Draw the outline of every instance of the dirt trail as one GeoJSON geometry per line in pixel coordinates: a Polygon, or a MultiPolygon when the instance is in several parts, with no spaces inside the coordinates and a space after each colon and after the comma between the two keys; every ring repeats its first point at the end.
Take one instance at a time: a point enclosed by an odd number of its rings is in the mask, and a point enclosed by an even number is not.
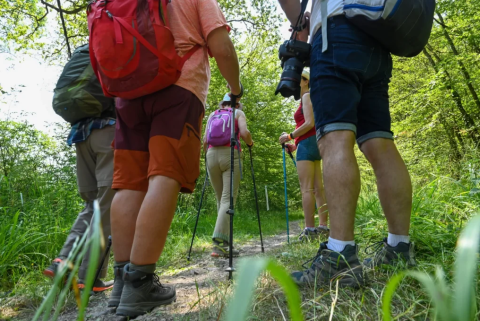
{"type": "MultiPolygon", "coordinates": [[[[199,296],[205,296],[221,283],[225,283],[227,276],[225,270],[228,266],[228,259],[214,259],[210,257],[210,252],[206,251],[204,253],[195,255],[190,262],[185,261],[184,265],[178,268],[182,271],[175,274],[161,276],[161,282],[166,284],[175,286],[177,294],[177,301],[171,305],[155,309],[150,313],[136,318],[135,320],[153,320],[166,321],[182,319],[199,320],[195,313],[198,313],[198,308],[195,304],[198,300],[199,296]]],[[[110,292],[96,295],[91,298],[87,312],[86,320],[99,321],[116,321],[127,320],[126,318],[115,315],[113,310],[107,308],[107,300],[110,292]]],[[[239,245],[240,257],[261,255],[260,239],[256,239],[239,245]]],[[[284,245],[287,240],[285,232],[278,235],[264,238],[264,249],[267,254],[284,245]]],[[[65,321],[77,320],[77,311],[75,307],[64,312],[58,320],[65,321]]],[[[290,222],[290,239],[293,240],[300,232],[299,221],[290,222]]]]}

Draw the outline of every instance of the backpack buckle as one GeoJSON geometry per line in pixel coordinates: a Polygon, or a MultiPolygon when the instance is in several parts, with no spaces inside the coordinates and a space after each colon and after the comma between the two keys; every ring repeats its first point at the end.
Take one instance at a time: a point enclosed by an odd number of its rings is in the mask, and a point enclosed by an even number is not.
{"type": "Polygon", "coordinates": [[[107,14],[109,18],[113,20],[113,15],[107,10],[104,11],[107,13],[107,14]]]}

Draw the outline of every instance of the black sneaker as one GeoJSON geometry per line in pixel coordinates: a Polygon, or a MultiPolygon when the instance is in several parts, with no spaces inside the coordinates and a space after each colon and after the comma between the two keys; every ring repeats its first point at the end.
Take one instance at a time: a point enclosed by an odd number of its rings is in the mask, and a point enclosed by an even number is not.
{"type": "Polygon", "coordinates": [[[339,285],[344,286],[358,288],[365,284],[365,279],[362,266],[359,261],[357,256],[358,250],[358,246],[347,245],[343,251],[339,253],[331,250],[327,248],[327,242],[322,242],[316,256],[311,260],[303,264],[306,269],[305,264],[313,261],[310,267],[304,271],[293,272],[291,275],[294,281],[299,285],[323,285],[328,284],[333,281],[339,280],[339,285]]]}
{"type": "Polygon", "coordinates": [[[156,307],[169,304],[176,300],[176,292],[174,287],[168,286],[164,286],[160,283],[158,275],[155,274],[155,265],[147,266],[143,266],[151,273],[147,273],[142,271],[130,269],[131,264],[127,264],[124,269],[124,285],[119,304],[115,314],[130,317],[135,317],[149,312],[156,307]]]}
{"type": "Polygon", "coordinates": [[[117,265],[119,266],[114,266],[114,274],[115,276],[114,281],[114,285],[108,301],[108,307],[118,307],[120,301],[124,286],[124,282],[123,279],[124,273],[123,273],[125,265],[117,265]]]}
{"type": "Polygon", "coordinates": [[[403,262],[410,267],[416,266],[416,263],[414,250],[414,246],[413,242],[407,243],[401,242],[395,247],[390,246],[387,242],[387,238],[384,238],[383,241],[378,242],[373,244],[366,249],[374,247],[374,250],[368,254],[375,253],[373,257],[366,258],[363,263],[366,267],[372,268],[383,265],[388,265],[392,266],[396,265],[401,262],[403,262]]]}
{"type": "MultiPolygon", "coordinates": [[[[113,288],[114,284],[114,282],[113,280],[107,281],[103,281],[99,279],[98,279],[94,282],[92,290],[95,293],[99,293],[107,290],[113,288]]],[[[83,290],[85,287],[84,282],[83,280],[79,280],[77,284],[78,288],[78,289],[83,290]]]]}

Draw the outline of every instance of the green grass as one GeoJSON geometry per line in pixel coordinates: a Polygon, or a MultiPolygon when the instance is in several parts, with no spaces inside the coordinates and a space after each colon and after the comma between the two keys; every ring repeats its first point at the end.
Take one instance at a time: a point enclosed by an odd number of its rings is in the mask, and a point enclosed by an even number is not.
{"type": "MultiPolygon", "coordinates": [[[[25,311],[31,317],[51,288],[52,283],[41,275],[42,271],[58,253],[82,204],[77,194],[74,180],[67,181],[46,175],[39,175],[22,186],[13,178],[2,178],[0,186],[0,282],[0,318],[15,318],[18,311],[25,311]],[[20,191],[24,200],[21,204],[20,191]]],[[[453,277],[456,239],[476,210],[480,209],[480,179],[470,172],[461,179],[457,180],[440,176],[431,176],[430,180],[413,176],[415,184],[412,217],[411,239],[415,242],[419,266],[414,270],[435,275],[438,266],[444,271],[448,292],[456,283],[453,277]]],[[[379,270],[369,272],[370,284],[362,290],[336,289],[335,284],[330,287],[301,290],[301,308],[305,320],[365,320],[378,320],[382,318],[382,298],[389,280],[400,271],[393,269],[385,271],[379,270]]],[[[164,252],[158,263],[160,273],[171,275],[190,266],[210,249],[216,215],[212,193],[207,194],[207,207],[202,211],[193,250],[192,263],[186,260],[194,226],[199,195],[198,191],[180,206],[175,215],[164,252]]],[[[369,244],[379,241],[386,236],[386,224],[378,198],[374,182],[364,168],[362,191],[358,204],[356,220],[356,240],[361,248],[360,258],[366,257],[364,250],[369,244]]],[[[431,320],[432,302],[427,293],[418,281],[412,278],[404,278],[392,295],[391,310],[395,320],[431,320]]],[[[278,320],[289,319],[285,295],[277,282],[267,271],[261,275],[252,294],[253,304],[248,312],[248,320],[278,320]]],[[[189,313],[175,316],[176,320],[215,320],[220,313],[225,313],[228,300],[232,295],[232,287],[223,281],[212,284],[208,292],[200,292],[189,313]]],[[[268,254],[269,258],[288,271],[302,269],[302,263],[315,255],[318,245],[313,243],[301,244],[291,242],[268,254]]],[[[253,204],[239,202],[234,220],[235,226],[235,245],[251,241],[260,243],[257,220],[253,204]]],[[[281,209],[284,204],[276,204],[278,209],[268,212],[261,209],[262,231],[265,238],[285,231],[285,212],[281,209]]],[[[298,210],[298,195],[291,195],[290,221],[301,220],[302,216],[298,210]]],[[[75,304],[72,294],[67,294],[66,300],[69,307],[75,304]]],[[[474,300],[480,305],[479,295],[474,300]]]]}

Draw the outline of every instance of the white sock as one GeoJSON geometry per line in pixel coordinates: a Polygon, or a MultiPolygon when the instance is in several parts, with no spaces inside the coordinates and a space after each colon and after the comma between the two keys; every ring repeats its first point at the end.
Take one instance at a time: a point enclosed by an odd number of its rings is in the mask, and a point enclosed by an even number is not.
{"type": "Polygon", "coordinates": [[[305,227],[305,229],[312,232],[315,231],[315,227],[305,227]]]}
{"type": "Polygon", "coordinates": [[[407,235],[397,235],[389,233],[388,232],[388,236],[387,241],[388,245],[392,247],[396,247],[400,242],[409,243],[409,236],[407,235]]]}
{"type": "Polygon", "coordinates": [[[350,245],[354,246],[355,245],[355,241],[343,241],[331,238],[330,236],[328,239],[327,248],[333,251],[337,252],[341,252],[345,249],[346,245],[350,245]]]}

